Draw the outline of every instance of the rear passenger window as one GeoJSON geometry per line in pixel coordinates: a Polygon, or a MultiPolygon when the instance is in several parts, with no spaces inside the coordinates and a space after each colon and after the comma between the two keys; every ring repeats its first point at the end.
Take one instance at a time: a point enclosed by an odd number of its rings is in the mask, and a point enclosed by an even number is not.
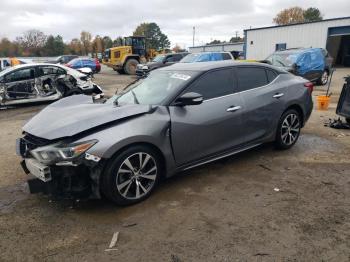
{"type": "Polygon", "coordinates": [[[195,92],[201,94],[205,100],[226,95],[234,93],[233,80],[233,73],[231,69],[224,69],[220,70],[209,72],[202,76],[193,83],[185,92],[195,92]]]}
{"type": "Polygon", "coordinates": [[[277,73],[271,70],[267,69],[266,68],[267,78],[268,76],[268,81],[269,83],[273,81],[277,76],[277,73]]]}
{"type": "Polygon", "coordinates": [[[233,58],[227,53],[222,53],[222,56],[223,60],[229,60],[233,58]]]}
{"type": "Polygon", "coordinates": [[[237,71],[238,90],[240,91],[244,91],[258,87],[266,85],[268,83],[267,78],[267,76],[264,68],[254,67],[237,67],[237,71]]]}
{"type": "Polygon", "coordinates": [[[181,60],[182,59],[182,55],[181,54],[177,54],[175,55],[174,56],[174,61],[176,61],[176,62],[181,60]]]}

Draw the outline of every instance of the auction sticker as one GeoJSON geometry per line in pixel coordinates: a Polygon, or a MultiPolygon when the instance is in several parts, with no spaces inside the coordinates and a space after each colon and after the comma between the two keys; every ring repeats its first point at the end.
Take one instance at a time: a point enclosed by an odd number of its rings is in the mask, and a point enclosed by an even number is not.
{"type": "Polygon", "coordinates": [[[186,81],[191,78],[191,76],[183,74],[177,73],[175,73],[173,74],[169,77],[179,79],[185,81],[186,81]]]}

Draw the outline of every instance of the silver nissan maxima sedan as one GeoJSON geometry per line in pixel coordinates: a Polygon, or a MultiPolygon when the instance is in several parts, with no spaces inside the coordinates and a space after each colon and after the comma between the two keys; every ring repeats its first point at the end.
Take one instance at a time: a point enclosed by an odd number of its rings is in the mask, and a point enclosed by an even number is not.
{"type": "Polygon", "coordinates": [[[120,205],[134,204],[148,197],[162,178],[168,177],[180,171],[192,168],[257,146],[266,142],[274,141],[279,149],[288,149],[296,143],[301,129],[310,116],[313,106],[311,94],[313,89],[313,84],[302,78],[266,64],[225,61],[184,64],[177,64],[151,72],[149,76],[131,85],[121,93],[102,103],[98,103],[89,97],[81,95],[65,98],[48,106],[30,120],[23,128],[23,136],[17,140],[17,152],[24,159],[21,163],[25,172],[32,175],[28,182],[31,193],[43,192],[51,195],[72,198],[98,198],[104,196],[120,205]]]}

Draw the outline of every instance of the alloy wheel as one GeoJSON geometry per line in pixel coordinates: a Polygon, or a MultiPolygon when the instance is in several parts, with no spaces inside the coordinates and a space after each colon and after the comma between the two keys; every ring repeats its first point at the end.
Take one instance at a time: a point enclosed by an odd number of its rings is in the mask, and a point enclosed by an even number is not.
{"type": "Polygon", "coordinates": [[[328,74],[325,70],[322,75],[321,80],[322,84],[325,85],[328,81],[328,74]]]}
{"type": "Polygon", "coordinates": [[[116,178],[116,184],[118,192],[125,198],[128,199],[133,200],[141,198],[151,191],[155,183],[158,171],[156,162],[154,158],[149,154],[144,152],[140,152],[133,154],[125,159],[120,166],[116,178]]]}
{"type": "Polygon", "coordinates": [[[281,127],[281,139],[285,145],[292,145],[297,139],[299,135],[300,131],[300,124],[299,117],[295,114],[292,113],[287,115],[284,120],[281,127]]]}

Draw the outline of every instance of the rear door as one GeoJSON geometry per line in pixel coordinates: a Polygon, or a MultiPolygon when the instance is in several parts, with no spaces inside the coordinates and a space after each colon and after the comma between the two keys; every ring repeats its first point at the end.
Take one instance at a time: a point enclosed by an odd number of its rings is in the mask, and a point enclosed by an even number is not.
{"type": "Polygon", "coordinates": [[[255,66],[240,67],[236,67],[236,72],[238,89],[241,94],[245,107],[243,114],[243,123],[241,127],[245,132],[243,140],[245,142],[252,142],[263,138],[270,135],[276,128],[276,125],[284,109],[284,100],[285,92],[283,91],[284,87],[280,85],[276,84],[278,75],[274,70],[263,67],[255,66]]]}
{"type": "Polygon", "coordinates": [[[208,72],[196,79],[183,93],[194,92],[201,94],[204,98],[204,102],[200,105],[186,106],[185,107],[171,106],[169,108],[171,119],[171,137],[177,164],[182,165],[217,153],[221,153],[240,144],[242,133],[241,124],[242,126],[242,117],[239,111],[243,110],[243,103],[240,94],[236,93],[233,75],[233,69],[228,68],[208,72]]]}

